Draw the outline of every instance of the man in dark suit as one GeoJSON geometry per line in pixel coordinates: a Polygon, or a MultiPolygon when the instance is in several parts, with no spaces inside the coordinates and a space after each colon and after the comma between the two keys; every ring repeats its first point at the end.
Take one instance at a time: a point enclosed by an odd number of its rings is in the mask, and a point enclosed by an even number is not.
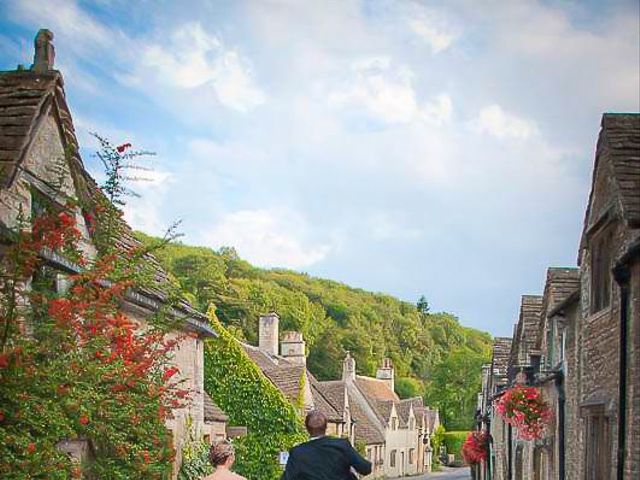
{"type": "Polygon", "coordinates": [[[286,468],[281,480],[355,480],[356,476],[353,471],[365,475],[372,472],[372,464],[358,453],[351,445],[347,439],[326,437],[327,421],[326,415],[318,411],[311,411],[305,419],[305,426],[311,437],[309,441],[293,448],[290,453],[286,468]]]}

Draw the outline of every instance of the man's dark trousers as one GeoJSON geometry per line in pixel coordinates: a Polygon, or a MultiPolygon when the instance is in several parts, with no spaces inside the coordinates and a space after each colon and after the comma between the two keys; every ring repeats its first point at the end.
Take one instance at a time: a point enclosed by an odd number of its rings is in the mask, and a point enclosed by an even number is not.
{"type": "Polygon", "coordinates": [[[363,475],[371,473],[372,469],[372,464],[357,452],[346,439],[331,438],[326,436],[311,440],[295,447],[291,450],[286,469],[280,480],[355,480],[355,475],[351,472],[351,468],[363,475]]]}

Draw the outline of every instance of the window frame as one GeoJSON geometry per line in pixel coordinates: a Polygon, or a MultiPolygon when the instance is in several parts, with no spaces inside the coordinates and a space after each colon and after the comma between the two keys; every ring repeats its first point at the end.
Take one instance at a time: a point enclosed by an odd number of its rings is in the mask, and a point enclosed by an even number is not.
{"type": "Polygon", "coordinates": [[[605,228],[595,233],[589,243],[590,253],[590,273],[589,277],[590,285],[590,301],[589,310],[591,314],[596,314],[605,310],[611,306],[611,299],[613,286],[611,269],[613,260],[613,233],[611,228],[605,228]]]}

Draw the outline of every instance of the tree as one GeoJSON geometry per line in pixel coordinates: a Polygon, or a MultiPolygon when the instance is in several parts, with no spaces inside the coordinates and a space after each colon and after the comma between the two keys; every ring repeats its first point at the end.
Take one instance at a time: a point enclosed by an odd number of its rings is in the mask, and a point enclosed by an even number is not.
{"type": "Polygon", "coordinates": [[[427,315],[429,313],[430,309],[429,304],[425,296],[423,294],[419,299],[416,305],[417,311],[423,315],[427,315]]]}

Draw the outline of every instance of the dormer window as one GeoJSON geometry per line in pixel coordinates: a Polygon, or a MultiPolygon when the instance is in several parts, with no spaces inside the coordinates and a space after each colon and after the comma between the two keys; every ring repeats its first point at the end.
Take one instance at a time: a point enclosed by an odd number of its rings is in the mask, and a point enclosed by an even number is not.
{"type": "Polygon", "coordinates": [[[596,313],[610,306],[611,286],[611,232],[603,232],[594,239],[591,248],[591,313],[596,313]]]}

